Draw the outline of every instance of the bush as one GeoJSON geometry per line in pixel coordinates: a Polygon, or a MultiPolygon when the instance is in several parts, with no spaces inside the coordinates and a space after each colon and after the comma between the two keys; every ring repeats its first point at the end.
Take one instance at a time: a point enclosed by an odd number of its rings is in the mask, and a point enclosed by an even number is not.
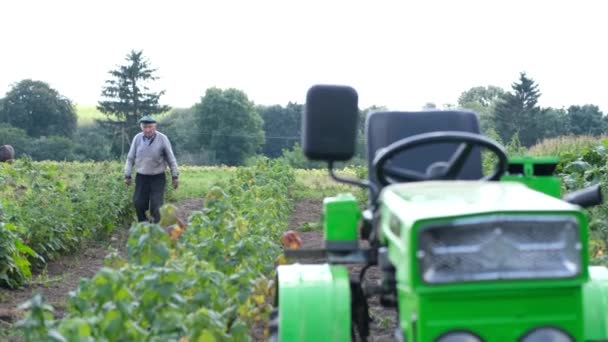
{"type": "Polygon", "coordinates": [[[15,153],[15,158],[18,158],[24,154],[29,153],[30,149],[31,142],[31,138],[28,137],[24,129],[17,128],[12,126],[6,123],[0,123],[0,145],[10,145],[14,147],[15,153]]]}
{"type": "Polygon", "coordinates": [[[33,162],[29,158],[18,160],[13,164],[0,164],[0,204],[2,208],[2,216],[0,220],[0,233],[3,247],[0,251],[0,260],[9,265],[8,270],[4,268],[0,269],[0,285],[17,287],[27,282],[31,276],[30,265],[40,266],[62,254],[77,249],[83,242],[111,232],[115,227],[123,222],[132,212],[129,192],[122,182],[122,166],[116,163],[79,163],[33,162]]]}
{"type": "Polygon", "coordinates": [[[97,124],[81,127],[78,128],[74,137],[74,159],[80,161],[99,161],[112,160],[116,158],[112,154],[112,140],[108,138],[97,124]]]}
{"type": "Polygon", "coordinates": [[[33,141],[30,147],[29,155],[30,155],[32,159],[39,161],[47,160],[64,161],[73,161],[74,159],[75,143],[70,139],[65,137],[55,136],[49,137],[42,137],[33,141]]]}

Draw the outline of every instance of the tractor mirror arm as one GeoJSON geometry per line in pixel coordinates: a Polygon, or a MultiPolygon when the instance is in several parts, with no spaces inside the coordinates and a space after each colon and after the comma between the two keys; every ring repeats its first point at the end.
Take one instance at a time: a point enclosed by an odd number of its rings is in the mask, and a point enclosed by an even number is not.
{"type": "Polygon", "coordinates": [[[329,172],[331,177],[335,180],[342,183],[353,185],[369,189],[372,194],[372,198],[376,198],[378,194],[379,190],[377,186],[373,183],[367,180],[363,180],[347,178],[342,177],[335,174],[333,166],[333,161],[329,161],[328,166],[329,172]]]}
{"type": "Polygon", "coordinates": [[[563,200],[569,203],[581,206],[581,207],[586,208],[598,205],[603,203],[603,198],[600,185],[598,184],[566,195],[563,200]]]}

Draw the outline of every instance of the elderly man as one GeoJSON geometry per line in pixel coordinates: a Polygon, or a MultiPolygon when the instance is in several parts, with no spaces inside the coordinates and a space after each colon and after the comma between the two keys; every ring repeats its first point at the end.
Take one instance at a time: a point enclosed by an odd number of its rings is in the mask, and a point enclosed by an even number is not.
{"type": "Polygon", "coordinates": [[[138,221],[142,222],[147,220],[146,215],[146,210],[150,210],[154,223],[160,222],[160,212],[159,210],[163,203],[165,184],[165,172],[168,165],[171,171],[173,187],[177,190],[178,184],[178,166],[172,150],[171,144],[167,136],[156,130],[156,122],[151,116],[145,116],[139,120],[142,131],[135,136],[130,147],[125,167],[125,183],[130,186],[132,179],[132,171],[134,164],[136,173],[135,182],[134,203],[136,210],[138,221]]]}

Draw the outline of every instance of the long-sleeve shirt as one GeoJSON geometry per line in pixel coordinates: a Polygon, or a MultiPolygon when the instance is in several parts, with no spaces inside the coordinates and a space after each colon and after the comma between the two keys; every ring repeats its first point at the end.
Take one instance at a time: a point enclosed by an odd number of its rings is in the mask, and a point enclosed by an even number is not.
{"type": "Polygon", "coordinates": [[[177,178],[179,174],[177,162],[172,149],[171,144],[167,136],[157,131],[153,138],[144,140],[144,133],[138,133],[134,138],[130,147],[125,166],[125,177],[131,177],[133,166],[135,166],[135,171],[140,174],[145,175],[154,175],[164,173],[167,167],[170,167],[173,178],[177,178]]]}

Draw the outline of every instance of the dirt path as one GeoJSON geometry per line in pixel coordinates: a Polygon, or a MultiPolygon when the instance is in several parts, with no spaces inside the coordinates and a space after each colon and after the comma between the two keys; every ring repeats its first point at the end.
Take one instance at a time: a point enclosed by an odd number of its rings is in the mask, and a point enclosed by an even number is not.
{"type": "MultiPolygon", "coordinates": [[[[319,222],[322,214],[322,201],[318,200],[304,200],[297,203],[289,224],[289,229],[298,231],[302,241],[302,248],[322,248],[324,239],[322,230],[302,231],[301,228],[304,224],[311,222],[319,222]]],[[[397,326],[397,315],[394,309],[387,309],[381,306],[377,298],[373,298],[369,300],[370,310],[370,315],[372,318],[370,337],[369,341],[394,341],[394,332],[397,326]]],[[[366,274],[366,279],[373,281],[380,279],[380,273],[376,267],[371,267],[366,274]]],[[[361,266],[348,266],[352,274],[358,275],[361,266]]],[[[315,264],[324,260],[312,260],[315,264]]],[[[309,264],[311,260],[306,260],[309,264]]]]}
{"type": "Polygon", "coordinates": [[[203,207],[203,199],[194,198],[196,199],[188,199],[181,202],[177,203],[177,214],[178,218],[182,220],[183,222],[187,223],[187,219],[190,214],[194,211],[200,211],[203,207]]]}
{"type": "MultiPolygon", "coordinates": [[[[21,341],[16,331],[11,331],[11,325],[22,318],[22,313],[17,310],[18,306],[31,298],[37,293],[41,293],[47,302],[55,308],[55,317],[63,317],[69,292],[77,288],[81,278],[91,278],[103,265],[103,260],[112,248],[116,249],[121,256],[126,257],[126,247],[128,236],[128,227],[116,229],[110,237],[101,241],[92,241],[72,254],[62,256],[56,260],[48,263],[45,269],[34,273],[32,284],[27,287],[17,290],[0,289],[0,340],[21,341]]],[[[189,199],[177,204],[179,218],[185,221],[192,211],[201,210],[203,203],[202,199],[189,199]]]]}
{"type": "MultiPolygon", "coordinates": [[[[128,228],[122,228],[115,231],[108,241],[93,241],[86,247],[71,255],[67,255],[47,264],[46,272],[34,276],[34,282],[28,287],[18,290],[12,290],[0,289],[0,340],[18,341],[22,340],[10,329],[10,325],[20,319],[21,313],[16,310],[17,306],[31,298],[36,292],[41,292],[45,298],[56,310],[56,317],[63,317],[68,293],[76,289],[81,278],[85,277],[90,278],[102,267],[104,258],[108,253],[110,246],[116,249],[122,256],[126,256],[126,242],[128,238],[128,228]]],[[[296,204],[294,212],[290,220],[288,229],[298,231],[303,243],[302,248],[321,248],[323,244],[323,232],[319,230],[305,231],[301,229],[306,223],[320,222],[322,206],[321,200],[302,200],[296,204]]],[[[369,341],[393,341],[393,334],[396,324],[396,315],[393,310],[388,310],[381,307],[376,299],[372,299],[370,303],[370,314],[373,319],[371,327],[373,337],[369,341]]],[[[199,199],[189,199],[177,204],[179,218],[185,221],[191,212],[199,210],[203,207],[203,201],[199,199]]],[[[263,341],[263,326],[255,327],[252,332],[252,336],[255,341],[263,341]]],[[[368,272],[367,279],[378,279],[380,273],[372,267],[368,272]]],[[[353,265],[350,270],[358,273],[359,267],[353,265]]],[[[321,259],[314,262],[323,262],[321,259]]]]}
{"type": "Polygon", "coordinates": [[[23,313],[17,310],[18,306],[31,298],[37,293],[41,293],[47,302],[55,308],[55,317],[63,317],[69,292],[77,288],[81,278],[90,278],[102,267],[105,256],[109,253],[110,247],[116,249],[121,256],[126,256],[126,242],[128,238],[128,228],[117,228],[107,241],[92,241],[72,254],[62,256],[46,265],[45,269],[35,272],[32,282],[28,287],[17,290],[0,289],[0,314],[1,330],[7,329],[5,332],[8,336],[3,336],[0,331],[0,339],[5,338],[16,341],[20,340],[18,336],[14,331],[10,331],[10,325],[21,319],[23,313]]]}

